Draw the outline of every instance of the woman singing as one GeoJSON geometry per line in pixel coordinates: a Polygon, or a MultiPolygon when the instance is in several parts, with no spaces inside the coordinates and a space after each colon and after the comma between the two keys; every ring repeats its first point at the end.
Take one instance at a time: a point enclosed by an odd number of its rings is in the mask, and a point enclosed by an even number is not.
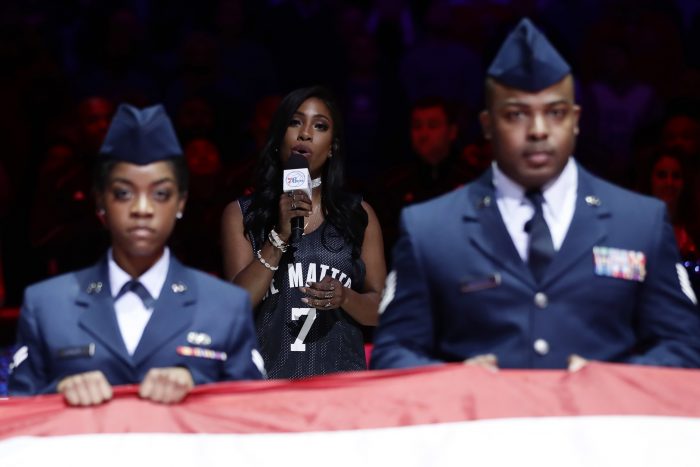
{"type": "Polygon", "coordinates": [[[328,91],[320,86],[294,90],[284,98],[271,123],[268,140],[261,154],[255,193],[230,204],[223,214],[224,269],[228,279],[249,291],[256,311],[256,328],[268,376],[272,378],[296,378],[342,371],[361,370],[366,368],[361,325],[377,325],[378,305],[386,274],[380,225],[372,208],[359,197],[342,191],[343,151],[342,131],[339,112],[328,91]],[[283,166],[292,154],[306,158],[313,181],[311,198],[301,191],[282,193],[283,166]],[[304,219],[304,234],[294,245],[290,245],[291,219],[298,216],[304,219]]]}

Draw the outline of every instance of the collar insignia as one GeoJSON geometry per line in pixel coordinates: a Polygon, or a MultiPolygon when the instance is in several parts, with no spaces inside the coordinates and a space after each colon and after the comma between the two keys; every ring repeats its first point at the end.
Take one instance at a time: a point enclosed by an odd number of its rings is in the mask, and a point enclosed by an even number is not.
{"type": "Polygon", "coordinates": [[[491,196],[487,195],[480,199],[477,204],[477,208],[480,208],[478,209],[489,207],[491,204],[492,200],[491,196]]]}
{"type": "Polygon", "coordinates": [[[86,289],[86,293],[90,295],[95,294],[99,294],[101,291],[103,286],[102,282],[98,281],[94,282],[91,282],[86,289]]]}
{"type": "Polygon", "coordinates": [[[597,196],[589,195],[585,197],[585,201],[589,206],[593,206],[596,207],[601,205],[601,200],[597,196]]]}

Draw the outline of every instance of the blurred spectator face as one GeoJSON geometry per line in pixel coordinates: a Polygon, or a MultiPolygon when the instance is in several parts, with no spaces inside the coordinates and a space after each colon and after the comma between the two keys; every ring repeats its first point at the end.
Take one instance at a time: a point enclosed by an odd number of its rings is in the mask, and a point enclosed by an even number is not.
{"type": "Polygon", "coordinates": [[[185,155],[189,171],[194,176],[202,176],[213,175],[217,173],[221,170],[221,162],[219,152],[215,145],[211,142],[205,139],[196,139],[189,142],[185,148],[185,155]]]}
{"type": "Polygon", "coordinates": [[[83,100],[78,107],[78,114],[81,140],[89,151],[96,153],[103,141],[106,134],[114,112],[114,107],[110,101],[101,97],[90,97],[83,100]]]}
{"type": "Polygon", "coordinates": [[[66,144],[58,143],[48,148],[47,152],[47,156],[42,169],[48,171],[58,170],[62,166],[70,162],[73,158],[75,154],[72,146],[66,144]]]}
{"type": "Polygon", "coordinates": [[[470,144],[464,147],[461,156],[461,158],[468,166],[473,168],[475,173],[479,173],[484,171],[492,164],[491,144],[487,140],[479,144],[470,144]]]}
{"type": "Polygon", "coordinates": [[[256,147],[261,150],[265,144],[269,128],[274,114],[279,106],[281,101],[281,97],[277,95],[271,95],[263,98],[256,104],[253,116],[250,125],[250,130],[256,143],[256,147]]]}
{"type": "Polygon", "coordinates": [[[676,205],[679,199],[684,186],[684,181],[680,162],[675,157],[664,155],[659,158],[652,168],[651,179],[652,195],[662,200],[670,207],[676,205]]]}
{"type": "Polygon", "coordinates": [[[686,157],[696,157],[700,151],[700,122],[697,121],[687,116],[681,115],[677,115],[668,120],[663,129],[663,139],[664,145],[667,149],[679,151],[686,157]]]}
{"type": "Polygon", "coordinates": [[[424,160],[433,166],[446,158],[449,154],[452,144],[456,138],[457,134],[457,128],[455,124],[449,123],[448,118],[444,110],[440,106],[417,108],[412,111],[411,124],[411,138],[414,151],[424,160]]]}

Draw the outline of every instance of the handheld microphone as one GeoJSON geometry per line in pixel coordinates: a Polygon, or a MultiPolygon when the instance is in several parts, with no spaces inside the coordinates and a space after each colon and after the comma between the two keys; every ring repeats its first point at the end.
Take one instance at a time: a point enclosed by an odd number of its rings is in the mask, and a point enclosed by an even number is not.
{"type": "MultiPolygon", "coordinates": [[[[310,173],[307,159],[303,156],[295,152],[292,152],[284,165],[283,182],[283,192],[287,193],[292,191],[299,190],[305,192],[310,200],[312,191],[310,173]]],[[[291,219],[291,235],[289,241],[291,244],[298,242],[302,235],[304,230],[304,220],[303,216],[296,216],[291,219]]]]}

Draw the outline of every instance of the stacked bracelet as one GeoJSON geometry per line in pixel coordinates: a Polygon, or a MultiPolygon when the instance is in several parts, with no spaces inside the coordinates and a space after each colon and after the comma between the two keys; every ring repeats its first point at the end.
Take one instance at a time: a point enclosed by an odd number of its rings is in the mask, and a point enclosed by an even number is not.
{"type": "Polygon", "coordinates": [[[280,267],[276,266],[273,266],[266,261],[262,256],[261,254],[261,250],[256,250],[256,255],[261,264],[262,264],[268,269],[272,271],[276,271],[280,267]]]}
{"type": "Polygon", "coordinates": [[[268,239],[272,245],[283,252],[286,252],[289,245],[284,241],[280,237],[278,233],[273,229],[269,232],[268,239]]]}

